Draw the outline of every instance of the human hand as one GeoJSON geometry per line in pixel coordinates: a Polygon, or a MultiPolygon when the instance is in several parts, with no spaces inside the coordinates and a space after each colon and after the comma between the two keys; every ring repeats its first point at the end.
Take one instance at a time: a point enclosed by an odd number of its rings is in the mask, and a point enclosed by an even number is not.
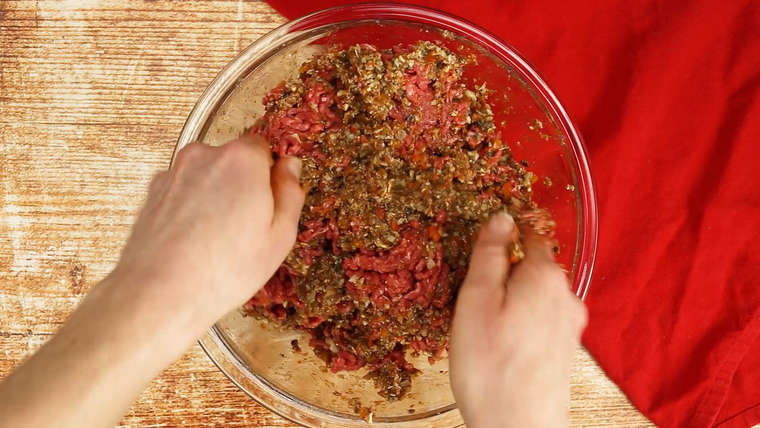
{"type": "Polygon", "coordinates": [[[258,291],[279,266],[294,244],[304,195],[299,182],[301,164],[299,158],[283,157],[273,164],[268,145],[260,136],[244,136],[221,147],[212,147],[200,144],[190,144],[178,153],[171,170],[157,174],[151,183],[147,200],[135,224],[120,261],[112,276],[127,276],[129,280],[112,281],[134,287],[139,284],[155,288],[155,292],[148,291],[149,297],[165,304],[165,308],[187,308],[194,311],[194,316],[204,328],[228,311],[240,305],[258,291]]]}
{"type": "Polygon", "coordinates": [[[567,427],[567,412],[569,404],[569,372],[574,352],[587,319],[586,309],[571,291],[565,274],[555,261],[549,240],[530,231],[523,236],[526,257],[511,270],[506,247],[518,238],[519,231],[508,214],[497,214],[483,227],[473,248],[468,274],[459,292],[453,324],[450,350],[451,382],[458,406],[467,424],[472,428],[495,427],[567,427]]]}
{"type": "Polygon", "coordinates": [[[0,427],[48,427],[113,426],[132,400],[158,372],[181,355],[190,343],[222,315],[249,299],[277,269],[295,242],[298,221],[304,198],[299,182],[300,160],[293,158],[281,158],[273,165],[268,144],[259,137],[244,137],[217,148],[194,143],[180,151],[171,170],[157,175],[152,181],[147,199],[115,270],[92,290],[55,336],[0,385],[0,427]]]}

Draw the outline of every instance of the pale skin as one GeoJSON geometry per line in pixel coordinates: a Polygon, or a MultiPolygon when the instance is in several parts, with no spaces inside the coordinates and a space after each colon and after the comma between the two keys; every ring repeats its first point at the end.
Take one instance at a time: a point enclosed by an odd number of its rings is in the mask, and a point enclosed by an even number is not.
{"type": "MultiPolygon", "coordinates": [[[[257,137],[245,137],[216,148],[193,144],[180,151],[171,170],[158,174],[152,181],[147,198],[116,268],[91,291],[56,335],[0,384],[0,427],[109,427],[115,425],[136,397],[161,370],[179,357],[212,323],[256,293],[282,262],[295,241],[304,194],[299,184],[300,162],[297,158],[282,158],[273,163],[266,142],[257,137]]],[[[570,291],[565,275],[553,259],[549,243],[534,234],[525,235],[526,259],[511,268],[505,248],[519,233],[510,216],[497,214],[484,226],[474,247],[469,272],[459,294],[453,325],[450,353],[452,387],[460,409],[469,427],[567,427],[570,363],[586,320],[586,310],[570,291]]]]}

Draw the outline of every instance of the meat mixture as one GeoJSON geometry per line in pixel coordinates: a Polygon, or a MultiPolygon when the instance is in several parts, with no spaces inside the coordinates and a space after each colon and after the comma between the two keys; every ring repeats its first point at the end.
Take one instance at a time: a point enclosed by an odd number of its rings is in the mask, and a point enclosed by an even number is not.
{"type": "MultiPolygon", "coordinates": [[[[309,332],[311,347],[333,372],[366,368],[380,395],[391,401],[400,398],[409,388],[417,369],[406,360],[410,354],[424,354],[434,361],[447,349],[456,293],[465,276],[473,238],[482,222],[500,209],[552,229],[552,220],[531,201],[531,186],[536,177],[514,158],[496,128],[485,85],[467,84],[462,70],[472,62],[435,43],[424,41],[383,51],[367,44],[329,50],[301,66],[299,77],[282,83],[265,97],[266,114],[252,130],[268,137],[274,156],[299,156],[303,161],[302,183],[307,192],[295,247],[273,277],[244,307],[245,312],[284,326],[309,332]]],[[[510,251],[515,262],[522,254],[517,243],[510,251]]]]}

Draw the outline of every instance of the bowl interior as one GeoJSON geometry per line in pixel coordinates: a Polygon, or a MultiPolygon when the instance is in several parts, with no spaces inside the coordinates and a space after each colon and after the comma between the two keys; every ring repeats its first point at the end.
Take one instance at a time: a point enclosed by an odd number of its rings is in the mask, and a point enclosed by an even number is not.
{"type": "MultiPolygon", "coordinates": [[[[472,56],[476,62],[465,70],[466,77],[474,86],[484,84],[493,91],[490,100],[503,141],[509,145],[518,159],[525,160],[538,179],[534,186],[534,200],[552,213],[557,223],[556,233],[560,246],[559,260],[568,270],[579,295],[584,294],[587,281],[580,278],[584,208],[577,160],[580,142],[544,88],[539,87],[514,52],[496,53],[471,36],[432,24],[401,19],[365,19],[340,22],[303,29],[292,27],[277,35],[278,42],[247,50],[225,70],[204,95],[188,121],[177,148],[193,140],[216,146],[238,136],[263,114],[262,97],[282,80],[295,75],[301,63],[332,45],[346,46],[357,43],[370,43],[381,48],[422,40],[438,41],[460,54],[472,56]]],[[[231,379],[252,396],[273,410],[307,425],[361,426],[364,422],[356,410],[371,409],[372,422],[397,426],[453,426],[461,423],[449,386],[447,358],[430,364],[424,356],[411,360],[422,372],[413,382],[412,390],[400,401],[386,402],[377,394],[371,381],[364,379],[365,371],[330,373],[309,348],[307,334],[283,330],[237,312],[232,312],[219,321],[202,343],[214,360],[231,379]],[[292,340],[298,340],[300,351],[293,350],[292,340]]]]}

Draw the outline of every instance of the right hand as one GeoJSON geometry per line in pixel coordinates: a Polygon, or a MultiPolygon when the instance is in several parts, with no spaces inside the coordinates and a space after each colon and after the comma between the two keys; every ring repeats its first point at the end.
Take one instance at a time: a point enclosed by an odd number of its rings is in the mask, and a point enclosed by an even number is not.
{"type": "Polygon", "coordinates": [[[566,427],[569,402],[569,374],[573,356],[587,321],[586,307],[570,290],[566,275],[555,261],[549,240],[530,231],[524,236],[525,258],[511,269],[507,252],[508,244],[517,239],[518,230],[512,218],[505,213],[496,215],[484,225],[473,248],[468,274],[459,292],[453,325],[450,350],[451,384],[459,409],[470,428],[497,427],[566,427]]]}

